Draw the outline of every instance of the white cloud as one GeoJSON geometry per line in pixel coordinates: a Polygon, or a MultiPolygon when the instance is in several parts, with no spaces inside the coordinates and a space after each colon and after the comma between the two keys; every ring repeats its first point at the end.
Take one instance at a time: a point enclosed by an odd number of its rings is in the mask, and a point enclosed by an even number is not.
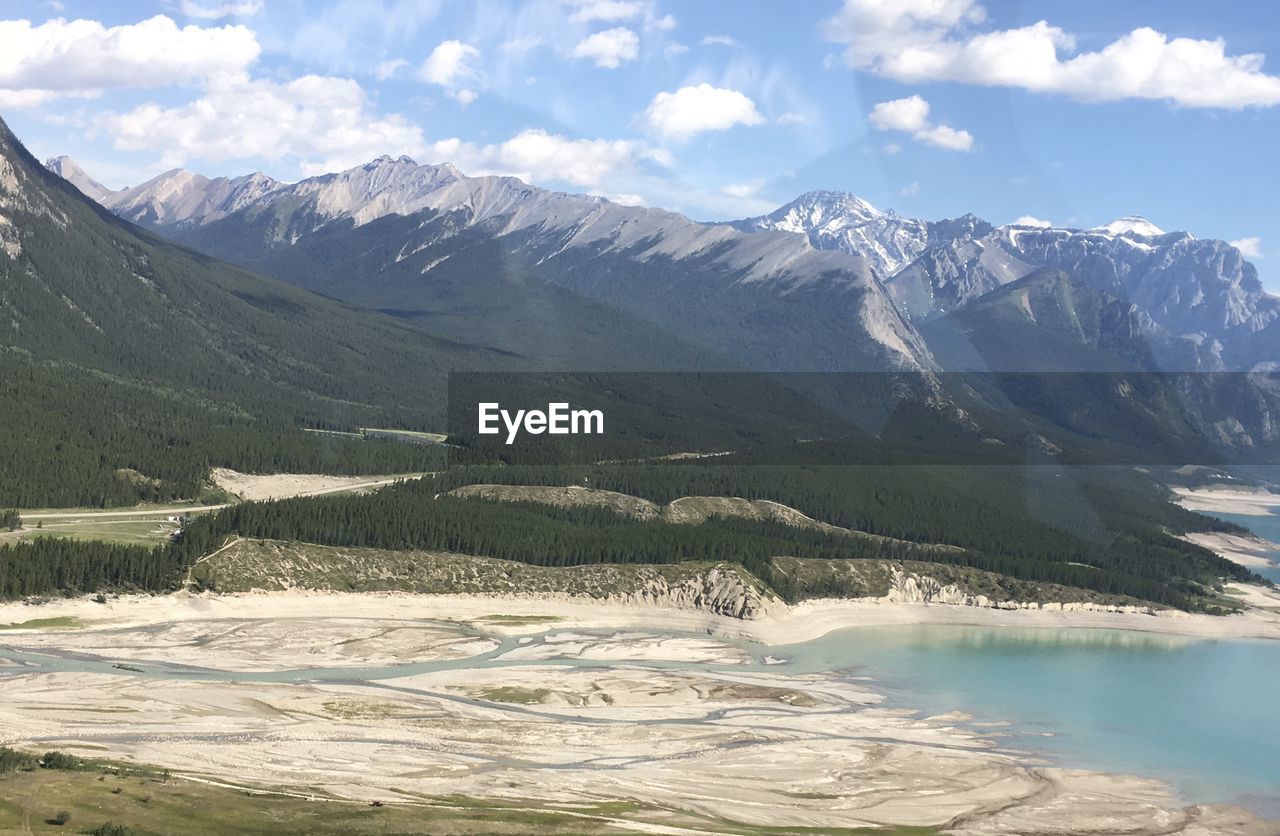
{"type": "Polygon", "coordinates": [[[134,87],[147,88],[195,82],[223,73],[240,73],[256,60],[261,50],[254,32],[241,25],[207,28],[191,25],[180,28],[167,16],[157,16],[135,24],[106,27],[98,21],[53,19],[37,26],[26,20],[0,20],[0,92],[12,107],[14,102],[38,103],[60,95],[91,96],[103,90],[134,87]]]}
{"type": "Polygon", "coordinates": [[[709,35],[704,37],[700,40],[700,44],[706,46],[716,45],[730,47],[735,47],[739,45],[737,41],[732,36],[726,35],[709,35]]]}
{"type": "Polygon", "coordinates": [[[476,47],[457,40],[447,40],[437,45],[419,69],[419,75],[424,81],[444,87],[453,87],[457,82],[474,76],[476,72],[474,62],[481,55],[476,47]]]}
{"type": "Polygon", "coordinates": [[[634,60],[639,56],[639,39],[635,32],[625,27],[617,27],[592,34],[579,42],[571,52],[572,57],[592,59],[598,67],[609,68],[617,68],[623,63],[634,60]]]}
{"type": "Polygon", "coordinates": [[[645,29],[648,31],[670,31],[676,28],[678,22],[671,14],[667,14],[660,17],[651,17],[645,20],[645,29]]]}
{"type": "Polygon", "coordinates": [[[651,160],[665,164],[667,158],[649,148],[643,143],[629,140],[573,139],[530,128],[503,142],[481,146],[454,138],[433,144],[430,151],[439,161],[451,161],[470,174],[497,174],[513,176],[532,182],[560,181],[583,187],[600,186],[610,175],[633,167],[642,160],[651,160]]]}
{"type": "Polygon", "coordinates": [[[1134,98],[1169,101],[1182,106],[1232,108],[1280,105],[1280,78],[1263,73],[1263,54],[1227,55],[1224,41],[1171,37],[1146,26],[1132,31],[1097,51],[1077,53],[1074,36],[1043,20],[1017,29],[977,31],[986,18],[985,9],[974,0],[845,0],[841,10],[822,24],[828,40],[846,45],[845,59],[852,67],[905,82],[954,81],[987,86],[1016,87],[1038,92],[1061,94],[1088,101],[1110,101],[1134,98]]]}
{"type": "Polygon", "coordinates": [[[375,77],[380,81],[385,81],[390,79],[395,76],[400,69],[408,65],[408,61],[402,58],[396,58],[379,63],[376,67],[374,73],[375,77]]]}
{"type": "Polygon", "coordinates": [[[967,152],[973,148],[973,137],[968,131],[955,129],[945,125],[938,125],[918,132],[912,136],[918,140],[934,146],[948,150],[967,152]]]}
{"type": "Polygon", "coordinates": [[[690,48],[686,45],[678,42],[673,42],[664,47],[664,58],[671,59],[688,52],[690,48]]]}
{"type": "Polygon", "coordinates": [[[917,194],[921,191],[921,187],[918,181],[914,181],[902,188],[898,193],[902,196],[913,196],[917,194]]]}
{"type": "Polygon", "coordinates": [[[619,23],[640,20],[645,31],[668,31],[676,27],[676,20],[671,14],[659,15],[653,0],[567,0],[567,4],[574,9],[569,16],[570,22],[579,24],[596,22],[609,23],[619,23]]]}
{"type": "Polygon", "coordinates": [[[57,96],[52,91],[36,90],[10,90],[0,89],[0,108],[11,109],[19,109],[37,106],[57,96]]]}
{"type": "Polygon", "coordinates": [[[544,42],[543,38],[537,35],[527,34],[511,38],[503,42],[499,47],[502,52],[506,54],[521,54],[530,52],[542,46],[544,42]]]}
{"type": "Polygon", "coordinates": [[[478,94],[472,90],[464,88],[456,91],[451,91],[448,95],[464,107],[468,106],[478,98],[478,94]]]}
{"type": "Polygon", "coordinates": [[[576,9],[570,16],[571,21],[579,23],[587,23],[595,21],[612,22],[631,20],[637,18],[644,12],[645,4],[636,0],[579,0],[576,4],[576,9]]]}
{"type": "Polygon", "coordinates": [[[736,125],[757,126],[765,121],[752,99],[737,90],[715,87],[707,83],[683,87],[674,92],[661,92],[657,94],[643,114],[645,123],[653,133],[667,140],[682,141],[704,132],[728,130],[736,125]]]}
{"type": "Polygon", "coordinates": [[[805,115],[794,111],[789,111],[782,114],[775,120],[776,124],[780,125],[803,124],[809,121],[805,115]]]}
{"type": "Polygon", "coordinates": [[[108,113],[98,117],[95,128],[111,137],[118,150],[157,152],[166,168],[185,164],[192,160],[244,160],[260,158],[283,164],[292,163],[304,177],[354,167],[382,154],[405,155],[435,162],[453,162],[470,174],[513,175],[534,183],[562,182],[585,188],[602,186],[609,178],[647,161],[666,166],[671,162],[669,155],[640,141],[568,138],[541,130],[526,130],[500,143],[481,145],[454,138],[428,142],[419,126],[399,115],[378,115],[365,92],[355,80],[321,76],[307,76],[285,83],[229,75],[215,80],[199,99],[170,109],[150,102],[125,113],[108,113]]]}
{"type": "Polygon", "coordinates": [[[206,5],[188,0],[181,0],[179,7],[180,12],[187,17],[212,20],[236,16],[253,16],[259,13],[264,5],[260,0],[248,0],[244,2],[226,2],[215,5],[206,5]]]}
{"type": "Polygon", "coordinates": [[[929,103],[916,94],[910,97],[879,103],[874,106],[869,116],[871,124],[881,130],[891,130],[912,133],[922,130],[928,125],[929,103]]]}
{"type": "Polygon", "coordinates": [[[973,145],[973,136],[966,131],[954,129],[946,125],[932,123],[929,118],[930,104],[917,94],[906,98],[877,103],[867,118],[877,130],[909,133],[915,140],[949,150],[970,151],[973,145]]]}
{"type": "Polygon", "coordinates": [[[1256,236],[1252,236],[1234,240],[1229,242],[1229,244],[1239,250],[1241,254],[1247,258],[1261,258],[1261,238],[1256,236]]]}
{"type": "Polygon", "coordinates": [[[1013,221],[1012,225],[1017,226],[1023,226],[1045,228],[1052,227],[1052,223],[1047,220],[1040,219],[1036,217],[1028,215],[1023,215],[1013,221]]]}
{"type": "Polygon", "coordinates": [[[745,183],[727,185],[721,188],[721,192],[726,196],[738,199],[745,199],[755,197],[764,184],[763,181],[758,180],[745,183]]]}
{"type": "Polygon", "coordinates": [[[594,196],[602,197],[616,203],[627,206],[636,206],[641,207],[648,206],[648,203],[642,195],[631,193],[619,193],[596,190],[592,190],[587,193],[594,196]]]}
{"type": "Polygon", "coordinates": [[[214,80],[199,99],[170,109],[150,102],[127,112],[102,114],[96,121],[96,128],[110,136],[118,150],[158,152],[166,166],[182,165],[191,159],[222,160],[262,158],[272,161],[299,160],[304,171],[333,170],[362,162],[384,153],[416,154],[426,147],[420,128],[399,116],[379,116],[371,110],[365,91],[354,80],[322,76],[306,76],[284,83],[229,75],[214,80]]]}
{"type": "Polygon", "coordinates": [[[884,153],[891,155],[896,155],[902,151],[902,146],[898,143],[888,143],[883,148],[884,153]]]}

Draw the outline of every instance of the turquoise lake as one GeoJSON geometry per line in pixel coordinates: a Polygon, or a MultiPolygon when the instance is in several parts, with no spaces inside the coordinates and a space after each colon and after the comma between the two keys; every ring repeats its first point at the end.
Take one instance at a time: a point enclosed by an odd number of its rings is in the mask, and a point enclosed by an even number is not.
{"type": "MultiPolygon", "coordinates": [[[[1265,516],[1216,513],[1211,516],[1244,526],[1260,536],[1270,541],[1280,543],[1280,517],[1275,514],[1270,514],[1265,516]]],[[[1276,583],[1280,583],[1280,566],[1259,570],[1260,574],[1276,583]]],[[[1280,561],[1280,551],[1271,556],[1274,561],[1280,561]]]]}
{"type": "MultiPolygon", "coordinates": [[[[923,626],[843,631],[796,649],[799,656],[825,655],[831,665],[854,657],[896,703],[937,714],[961,708],[980,721],[1009,721],[1005,745],[1040,753],[1060,765],[1153,776],[1170,782],[1189,802],[1236,802],[1269,817],[1280,818],[1280,641],[1189,639],[1134,632],[1078,630],[1030,630],[923,626]]],[[[1280,516],[1217,515],[1270,540],[1280,542],[1280,516]]],[[[1280,569],[1266,569],[1261,574],[1280,583],[1280,569]]]]}
{"type": "Polygon", "coordinates": [[[854,671],[872,676],[894,704],[931,714],[964,710],[979,722],[1006,721],[1011,725],[999,729],[1001,746],[1040,754],[1056,765],[1153,776],[1170,782],[1188,802],[1236,802],[1270,817],[1280,817],[1280,642],[1263,640],[1209,641],[1127,631],[928,626],[847,629],[795,648],[782,648],[807,667],[837,667],[855,661],[854,671]]]}

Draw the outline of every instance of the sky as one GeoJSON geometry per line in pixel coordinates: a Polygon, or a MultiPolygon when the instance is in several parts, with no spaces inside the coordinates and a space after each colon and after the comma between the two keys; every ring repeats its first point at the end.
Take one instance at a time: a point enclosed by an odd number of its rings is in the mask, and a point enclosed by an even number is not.
{"type": "Polygon", "coordinates": [[[704,221],[760,215],[814,188],[848,191],[904,215],[938,220],[970,212],[994,223],[1022,221],[1085,228],[1137,213],[1163,228],[1236,242],[1272,290],[1280,290],[1280,165],[1280,2],[1237,0],[1225,3],[1116,0],[809,0],[793,3],[740,0],[114,0],[0,0],[0,115],[38,157],[68,154],[110,188],[133,185],[176,166],[214,177],[261,171],[286,182],[358,165],[383,154],[455,164],[467,174],[511,174],[541,186],[678,211],[704,221]]]}

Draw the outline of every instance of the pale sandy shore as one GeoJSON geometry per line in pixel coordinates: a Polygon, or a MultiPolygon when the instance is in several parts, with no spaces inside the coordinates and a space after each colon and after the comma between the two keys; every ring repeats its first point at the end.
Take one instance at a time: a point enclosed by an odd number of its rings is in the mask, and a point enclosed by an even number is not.
{"type": "Polygon", "coordinates": [[[993,612],[949,605],[813,602],[751,623],[689,611],[593,602],[490,596],[294,593],[134,596],[98,604],[86,599],[0,606],[0,624],[60,616],[79,618],[77,628],[5,630],[0,647],[97,661],[101,671],[0,672],[0,743],[44,750],[63,747],[166,767],[201,780],[284,788],[366,802],[373,799],[409,803],[458,794],[539,807],[625,800],[641,805],[626,824],[675,833],[737,832],[752,827],[938,826],[957,834],[1265,834],[1276,827],[1235,808],[1185,806],[1158,780],[1058,768],[1000,747],[1000,738],[954,714],[927,718],[885,706],[873,683],[828,674],[759,670],[729,638],[748,635],[770,643],[788,643],[851,625],[906,623],[992,623],[1024,627],[1169,625],[1185,635],[1228,635],[1196,617],[1178,619],[1122,613],[993,612]],[[263,680],[262,673],[411,663],[446,663],[408,676],[298,673],[288,682],[263,680]],[[232,672],[197,684],[167,677],[152,664],[192,665],[232,672]],[[494,668],[470,659],[499,647],[508,665],[494,668]],[[106,663],[120,661],[139,672],[108,672],[106,663]]]}
{"type": "Polygon", "coordinates": [[[1216,486],[1196,489],[1173,487],[1178,503],[1189,510],[1211,513],[1227,513],[1254,516],[1264,516],[1270,514],[1280,514],[1280,495],[1261,488],[1246,488],[1220,487],[1216,486]]]}
{"type": "Polygon", "coordinates": [[[1270,556],[1280,554],[1280,545],[1257,536],[1228,534],[1219,532],[1200,532],[1185,534],[1183,539],[1211,550],[1228,559],[1241,565],[1253,568],[1273,567],[1278,564],[1270,556]]]}
{"type": "MultiPolygon", "coordinates": [[[[899,603],[880,599],[814,599],[790,607],[780,606],[755,619],[742,620],[695,610],[659,607],[573,597],[501,595],[420,595],[392,592],[356,593],[302,591],[213,594],[129,595],[100,604],[87,597],[50,600],[41,604],[0,603],[0,626],[37,619],[69,617],[95,627],[121,631],[156,624],[174,625],[175,645],[182,645],[181,623],[191,621],[327,621],[346,633],[342,620],[404,622],[435,620],[482,624],[486,631],[497,635],[518,635],[542,632],[549,622],[594,631],[660,630],[750,639],[764,644],[783,645],[811,640],[836,630],[861,627],[920,624],[1059,629],[1114,629],[1203,638],[1280,638],[1280,590],[1234,583],[1227,588],[1253,608],[1239,615],[1215,616],[1168,610],[1146,612],[1043,608],[1009,610],[946,604],[899,603]],[[511,622],[510,615],[535,619],[527,623],[511,622]]],[[[306,643],[309,633],[281,627],[273,640],[283,648],[306,643]]],[[[5,630],[0,639],[22,635],[67,636],[63,631],[5,630]]],[[[328,635],[322,628],[310,645],[329,647],[328,635]]],[[[143,643],[160,647],[150,632],[143,643]]],[[[240,659],[238,648],[227,652],[240,659]]]]}

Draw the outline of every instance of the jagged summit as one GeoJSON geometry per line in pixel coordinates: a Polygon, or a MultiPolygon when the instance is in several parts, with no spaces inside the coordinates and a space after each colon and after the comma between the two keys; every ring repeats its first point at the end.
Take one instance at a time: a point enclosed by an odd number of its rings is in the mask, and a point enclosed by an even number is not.
{"type": "Polygon", "coordinates": [[[397,158],[384,154],[377,157],[362,167],[373,167],[377,166],[397,163],[406,165],[417,166],[418,164],[414,159],[407,155],[402,155],[397,158]]]}
{"type": "Polygon", "coordinates": [[[927,224],[919,220],[899,217],[896,213],[882,211],[866,200],[849,192],[818,190],[804,194],[770,214],[733,223],[736,228],[750,231],[767,230],[786,231],[805,235],[817,249],[840,250],[864,257],[880,277],[888,277],[922,253],[928,238],[927,224]]]}
{"type": "Polygon", "coordinates": [[[233,178],[220,177],[211,179],[179,168],[167,171],[139,185],[105,195],[98,201],[117,214],[135,222],[162,225],[204,223],[227,215],[286,185],[260,172],[233,178]]]}

